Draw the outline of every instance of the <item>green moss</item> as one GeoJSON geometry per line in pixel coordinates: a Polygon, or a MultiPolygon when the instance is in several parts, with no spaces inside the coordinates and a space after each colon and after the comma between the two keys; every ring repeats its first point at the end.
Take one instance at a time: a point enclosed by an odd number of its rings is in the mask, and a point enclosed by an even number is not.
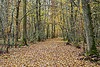
{"type": "Polygon", "coordinates": [[[85,56],[89,56],[94,55],[99,56],[99,54],[96,48],[97,47],[93,47],[93,45],[90,51],[86,51],[85,56]]]}
{"type": "Polygon", "coordinates": [[[95,55],[97,55],[98,57],[99,54],[95,45],[92,45],[91,49],[90,54],[95,55]]]}

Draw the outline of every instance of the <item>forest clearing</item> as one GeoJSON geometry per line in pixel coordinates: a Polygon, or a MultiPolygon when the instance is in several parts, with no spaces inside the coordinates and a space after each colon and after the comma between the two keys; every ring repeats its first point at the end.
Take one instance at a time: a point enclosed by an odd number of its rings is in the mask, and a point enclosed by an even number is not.
{"type": "Polygon", "coordinates": [[[0,0],[0,67],[100,67],[100,0],[0,0]]]}

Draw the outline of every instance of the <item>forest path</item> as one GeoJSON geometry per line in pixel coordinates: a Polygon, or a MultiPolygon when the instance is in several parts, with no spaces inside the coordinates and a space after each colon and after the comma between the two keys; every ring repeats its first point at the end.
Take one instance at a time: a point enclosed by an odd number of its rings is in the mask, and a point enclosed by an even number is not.
{"type": "Polygon", "coordinates": [[[5,54],[0,56],[0,67],[100,67],[100,66],[94,63],[89,62],[89,61],[80,60],[76,59],[80,56],[78,56],[79,52],[81,52],[81,49],[78,49],[72,46],[68,45],[66,46],[63,41],[60,40],[62,39],[57,38],[55,39],[49,39],[44,42],[39,42],[35,44],[33,44],[27,47],[26,46],[19,48],[14,48],[10,49],[10,53],[9,54],[5,54]]]}

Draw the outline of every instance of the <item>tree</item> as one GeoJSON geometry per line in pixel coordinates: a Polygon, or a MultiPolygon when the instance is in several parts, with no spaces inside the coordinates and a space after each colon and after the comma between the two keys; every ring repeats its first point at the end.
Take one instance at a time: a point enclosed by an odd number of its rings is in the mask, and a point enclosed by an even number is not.
{"type": "Polygon", "coordinates": [[[18,31],[19,33],[19,25],[18,21],[19,15],[19,8],[21,0],[17,0],[16,13],[16,42],[15,47],[17,47],[18,35],[19,35],[18,31]]]}
{"type": "Polygon", "coordinates": [[[27,24],[27,19],[26,10],[26,6],[27,0],[23,0],[23,17],[24,15],[23,22],[23,44],[28,46],[27,41],[27,31],[26,24],[27,26],[26,22],[27,24]]]}
{"type": "Polygon", "coordinates": [[[85,25],[84,29],[85,27],[86,37],[87,46],[87,50],[91,56],[91,54],[96,54],[97,56],[97,51],[95,42],[94,37],[93,26],[92,22],[93,23],[91,15],[91,8],[89,3],[91,2],[88,0],[82,0],[83,9],[84,19],[84,27],[85,25]]]}

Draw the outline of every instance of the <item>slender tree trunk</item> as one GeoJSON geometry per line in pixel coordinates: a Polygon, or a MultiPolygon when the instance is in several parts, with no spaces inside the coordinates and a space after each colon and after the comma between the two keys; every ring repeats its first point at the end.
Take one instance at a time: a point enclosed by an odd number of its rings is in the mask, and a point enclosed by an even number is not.
{"type": "Polygon", "coordinates": [[[54,33],[53,29],[54,31],[54,27],[53,23],[50,25],[52,25],[51,29],[52,27],[51,35],[52,37],[50,38],[53,38],[53,33],[54,33]]]}
{"type": "Polygon", "coordinates": [[[11,31],[7,33],[8,40],[8,44],[7,47],[6,52],[9,53],[10,43],[10,33],[11,31]]]}
{"type": "Polygon", "coordinates": [[[38,27],[39,24],[39,18],[38,9],[39,9],[38,5],[39,7],[38,0],[36,0],[36,25],[35,23],[36,31],[36,37],[38,41],[39,37],[38,39],[39,35],[38,28],[39,26],[38,27]]]}
{"type": "Polygon", "coordinates": [[[48,40],[49,36],[49,32],[50,34],[49,29],[49,24],[47,24],[47,37],[46,37],[48,40]]]}
{"type": "MultiPolygon", "coordinates": [[[[4,41],[4,46],[6,44],[6,40],[4,31],[4,27],[3,23],[1,19],[1,16],[0,19],[0,24],[2,28],[2,34],[4,41]]],[[[3,48],[3,44],[1,48],[2,50],[3,48]]]]}
{"type": "Polygon", "coordinates": [[[17,44],[19,35],[18,31],[19,33],[19,25],[18,21],[19,15],[19,10],[20,2],[22,1],[18,0],[17,3],[16,12],[17,10],[16,15],[16,40],[15,38],[16,42],[15,47],[17,47],[17,44]]]}
{"type": "Polygon", "coordinates": [[[11,46],[15,45],[14,44],[14,9],[15,11],[14,6],[14,1],[12,1],[12,11],[11,20],[12,26],[11,30],[12,34],[12,45],[11,46]]]}
{"type": "MultiPolygon", "coordinates": [[[[46,34],[47,40],[50,36],[50,24],[47,23],[47,31],[46,29],[47,32],[46,34]]],[[[49,11],[50,7],[50,0],[49,0],[47,4],[48,6],[48,13],[47,14],[49,15],[50,9],[49,11]]],[[[48,16],[47,21],[48,23],[49,21],[49,17],[48,15],[47,18],[48,16]]],[[[45,9],[46,11],[46,6],[45,9]]],[[[46,18],[46,14],[45,16],[46,18]]]]}
{"type": "Polygon", "coordinates": [[[73,2],[71,0],[70,4],[71,2],[71,16],[70,23],[71,27],[71,31],[70,35],[71,33],[71,38],[72,40],[70,41],[74,42],[75,35],[74,37],[75,34],[73,33],[75,33],[74,28],[74,18],[73,14],[74,14],[73,10],[74,10],[73,6],[73,2]]]}
{"type": "Polygon", "coordinates": [[[41,17],[41,4],[40,0],[38,1],[39,7],[39,12],[38,10],[39,14],[38,12],[39,16],[38,14],[39,18],[39,20],[38,24],[39,22],[38,27],[38,33],[39,31],[38,39],[39,37],[38,41],[39,41],[43,40],[41,39],[41,35],[43,31],[42,30],[41,17]],[[40,26],[40,24],[41,24],[41,25],[40,26]]]}
{"type": "Polygon", "coordinates": [[[27,31],[26,27],[27,23],[26,25],[27,21],[27,17],[26,12],[26,0],[23,0],[23,16],[24,14],[23,23],[23,44],[28,46],[27,41],[27,31]]]}

